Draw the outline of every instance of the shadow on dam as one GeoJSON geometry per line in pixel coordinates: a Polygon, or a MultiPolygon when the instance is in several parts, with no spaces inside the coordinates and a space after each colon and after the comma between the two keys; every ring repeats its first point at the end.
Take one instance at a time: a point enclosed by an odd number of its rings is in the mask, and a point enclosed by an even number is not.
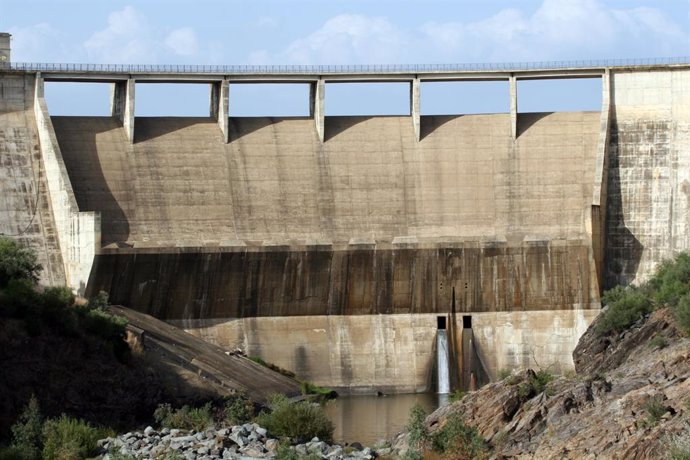
{"type": "MultiPolygon", "coordinates": [[[[102,226],[101,246],[116,244],[120,247],[126,246],[130,235],[130,227],[128,219],[106,177],[104,170],[109,167],[108,162],[120,169],[119,162],[127,160],[110,155],[104,145],[113,142],[121,145],[125,143],[121,125],[115,117],[93,117],[55,116],[51,118],[59,145],[76,199],[80,211],[95,211],[100,213],[102,222],[108,223],[102,226]],[[103,153],[99,157],[99,150],[103,153]]],[[[123,196],[128,192],[122,189],[119,194],[123,196]]]]}
{"type": "Polygon", "coordinates": [[[603,290],[609,289],[619,284],[628,285],[635,281],[644,248],[642,244],[627,226],[625,220],[626,212],[623,207],[623,193],[621,181],[621,166],[625,167],[624,163],[632,160],[626,160],[621,153],[620,133],[615,119],[610,129],[609,159],[607,183],[606,234],[606,248],[604,264],[605,270],[603,284],[603,290]]]}

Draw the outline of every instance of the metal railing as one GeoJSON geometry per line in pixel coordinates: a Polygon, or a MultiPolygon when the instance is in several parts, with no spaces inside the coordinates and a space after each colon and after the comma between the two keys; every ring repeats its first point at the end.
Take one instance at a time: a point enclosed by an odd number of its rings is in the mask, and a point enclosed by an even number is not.
{"type": "Polygon", "coordinates": [[[690,64],[690,56],[676,57],[585,60],[497,63],[430,64],[357,65],[181,65],[98,64],[72,63],[34,63],[12,62],[9,69],[22,71],[61,72],[134,73],[193,74],[256,74],[275,75],[295,74],[299,75],[346,74],[409,73],[459,72],[553,70],[566,69],[585,69],[598,68],[690,64]]]}

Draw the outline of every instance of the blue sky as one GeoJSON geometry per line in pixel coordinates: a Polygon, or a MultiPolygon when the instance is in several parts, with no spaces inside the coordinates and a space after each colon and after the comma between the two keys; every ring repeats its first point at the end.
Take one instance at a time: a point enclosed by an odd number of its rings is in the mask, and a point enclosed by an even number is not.
{"type": "MultiPolygon", "coordinates": [[[[12,61],[38,62],[234,64],[307,64],[464,63],[650,57],[690,55],[690,0],[479,0],[475,1],[409,0],[327,0],[165,1],[3,0],[0,10],[0,30],[13,33],[12,61]]],[[[507,111],[506,84],[455,83],[451,84],[425,84],[422,88],[422,113],[454,113],[507,111]]],[[[327,86],[326,114],[407,113],[408,101],[406,85],[382,84],[375,85],[327,86]]],[[[237,85],[231,89],[231,115],[306,115],[308,91],[303,85],[280,87],[237,85]]],[[[598,81],[520,84],[520,111],[599,109],[598,81]]],[[[200,86],[137,85],[137,115],[204,115],[207,110],[207,88],[200,86]]],[[[103,85],[77,85],[52,84],[48,89],[48,104],[53,113],[76,114],[107,113],[107,88],[103,85]]]]}

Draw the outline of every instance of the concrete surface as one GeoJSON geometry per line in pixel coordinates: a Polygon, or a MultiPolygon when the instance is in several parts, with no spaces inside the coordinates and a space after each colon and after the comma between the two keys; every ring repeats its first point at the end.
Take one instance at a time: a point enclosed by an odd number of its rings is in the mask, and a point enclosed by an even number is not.
{"type": "Polygon", "coordinates": [[[46,182],[46,169],[41,156],[39,138],[34,111],[34,91],[35,77],[31,75],[14,75],[0,77],[0,150],[0,235],[6,235],[33,249],[37,253],[38,261],[43,267],[40,282],[44,285],[65,285],[65,275],[60,244],[53,218],[53,212],[46,182]]]}
{"type": "MultiPolygon", "coordinates": [[[[499,369],[535,365],[571,369],[570,353],[582,331],[598,312],[601,283],[642,281],[660,260],[688,247],[690,168],[690,71],[684,66],[659,68],[626,68],[413,75],[264,76],[259,79],[311,82],[310,118],[224,118],[226,81],[250,81],[257,76],[184,75],[214,84],[209,118],[133,118],[134,93],[125,90],[136,79],[175,81],[176,75],[144,75],[49,74],[51,79],[119,79],[122,92],[113,117],[51,117],[58,148],[48,142],[42,158],[48,165],[63,160],[58,191],[77,204],[69,211],[102,216],[101,244],[94,249],[88,292],[106,288],[115,300],[179,324],[224,346],[238,344],[272,362],[296,369],[304,378],[332,386],[418,390],[429,385],[437,315],[472,315],[475,344],[488,374],[494,378],[499,369]],[[503,79],[511,81],[511,110],[509,114],[481,115],[417,116],[414,82],[432,79],[503,79]],[[412,82],[410,117],[324,117],[326,81],[367,81],[381,78],[412,82]],[[603,82],[602,112],[518,114],[517,78],[561,78],[597,75],[603,82]]],[[[56,216],[59,240],[66,231],[56,216]]],[[[36,117],[46,116],[39,100],[36,117]]]]}

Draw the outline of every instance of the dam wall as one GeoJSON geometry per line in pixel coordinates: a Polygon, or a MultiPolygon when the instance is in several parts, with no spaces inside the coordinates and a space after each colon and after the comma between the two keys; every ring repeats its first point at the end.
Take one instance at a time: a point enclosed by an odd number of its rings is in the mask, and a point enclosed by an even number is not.
{"type": "Polygon", "coordinates": [[[588,225],[601,114],[597,112],[523,114],[519,119],[517,140],[512,139],[510,114],[422,117],[419,142],[408,117],[326,117],[323,144],[310,118],[230,118],[227,145],[214,118],[136,118],[132,144],[119,121],[110,117],[52,117],[53,124],[80,210],[100,212],[103,220],[101,251],[96,256],[87,292],[108,291],[112,300],[162,318],[229,349],[236,348],[297,372],[298,377],[347,391],[421,391],[432,383],[437,316],[470,314],[486,369],[494,378],[501,368],[540,364],[563,370],[571,368],[571,349],[599,308],[599,290],[588,225]]]}
{"type": "Polygon", "coordinates": [[[43,266],[40,283],[44,285],[64,285],[66,281],[60,244],[54,220],[46,178],[46,167],[41,154],[41,146],[34,111],[35,76],[31,74],[20,74],[16,75],[2,75],[0,81],[0,153],[0,236],[9,236],[35,252],[39,263],[43,266]]]}
{"type": "Polygon", "coordinates": [[[662,260],[669,258],[681,251],[690,249],[690,72],[686,68],[644,72],[616,71],[612,78],[612,118],[608,180],[606,263],[605,286],[645,282],[662,260]]]}
{"type": "Polygon", "coordinates": [[[688,148],[688,67],[608,68],[475,73],[338,75],[175,75],[150,73],[48,72],[44,79],[113,82],[112,117],[48,117],[44,101],[35,98],[43,162],[54,167],[50,190],[60,243],[81,251],[62,251],[69,285],[89,295],[105,289],[113,301],[156,316],[229,350],[239,349],[296,372],[301,379],[349,391],[423,391],[433,385],[436,331],[448,328],[455,376],[463,367],[462,332],[471,327],[475,352],[488,376],[495,379],[501,369],[539,367],[564,372],[573,368],[571,353],[579,337],[599,311],[601,290],[608,283],[641,281],[661,259],[688,246],[687,184],[688,148]],[[511,83],[509,114],[423,116],[419,114],[420,80],[504,79],[511,83]],[[323,116],[328,80],[350,81],[410,81],[410,116],[323,116]],[[593,77],[602,79],[602,111],[593,112],[519,113],[516,81],[523,79],[593,77]],[[233,77],[242,81],[301,82],[310,84],[311,117],[227,117],[233,77]],[[150,83],[197,80],[211,84],[211,108],[208,117],[134,117],[136,79],[150,83]]]}

